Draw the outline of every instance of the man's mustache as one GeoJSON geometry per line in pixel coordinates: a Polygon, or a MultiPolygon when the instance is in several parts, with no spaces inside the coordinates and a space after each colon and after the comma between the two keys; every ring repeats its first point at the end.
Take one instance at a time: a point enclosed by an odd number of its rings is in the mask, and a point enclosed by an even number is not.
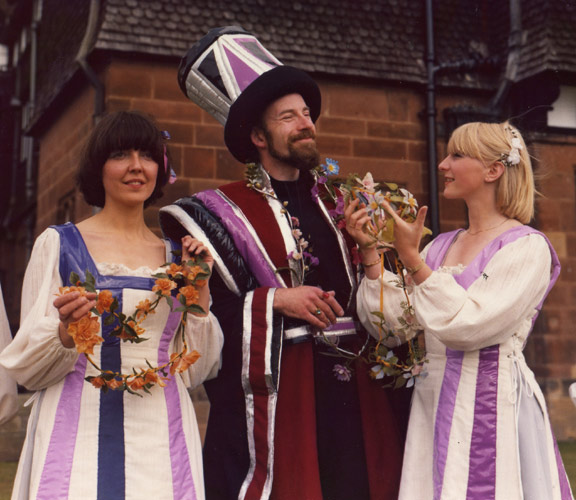
{"type": "Polygon", "coordinates": [[[290,143],[293,143],[298,141],[304,139],[310,138],[314,140],[316,139],[315,133],[312,131],[303,131],[290,138],[290,143]]]}

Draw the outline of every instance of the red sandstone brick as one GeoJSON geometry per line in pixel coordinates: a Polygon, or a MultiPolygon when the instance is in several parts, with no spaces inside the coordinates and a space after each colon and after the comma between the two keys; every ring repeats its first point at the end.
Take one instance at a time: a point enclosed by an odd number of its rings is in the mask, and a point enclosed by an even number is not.
{"type": "Polygon", "coordinates": [[[153,83],[154,87],[153,94],[153,98],[161,100],[170,100],[178,103],[183,104],[188,100],[180,88],[177,79],[177,65],[158,65],[152,67],[150,72],[153,78],[153,83]]]}
{"type": "Polygon", "coordinates": [[[110,113],[120,111],[126,111],[131,109],[132,103],[131,105],[132,100],[129,98],[110,97],[106,99],[106,110],[110,113]]]}
{"type": "Polygon", "coordinates": [[[576,351],[576,338],[568,336],[550,333],[544,337],[546,353],[547,353],[548,361],[551,366],[562,364],[572,365],[574,361],[574,354],[576,351]]]}
{"type": "Polygon", "coordinates": [[[194,144],[198,146],[206,146],[225,147],[224,140],[224,135],[222,126],[200,125],[195,125],[195,137],[194,144]]]}
{"type": "Polygon", "coordinates": [[[216,178],[225,180],[223,182],[234,181],[243,179],[244,175],[245,166],[237,161],[229,152],[227,149],[218,149],[216,152],[216,178]]]}
{"type": "Polygon", "coordinates": [[[366,120],[359,120],[343,118],[334,118],[323,116],[316,122],[316,127],[318,134],[338,134],[345,135],[366,136],[366,120]]]}
{"type": "Polygon", "coordinates": [[[175,144],[171,144],[170,141],[168,147],[172,167],[177,175],[177,176],[182,177],[183,175],[183,152],[184,146],[175,144]]]}
{"type": "Polygon", "coordinates": [[[321,153],[321,155],[325,155],[332,158],[339,159],[337,157],[350,156],[352,151],[352,140],[347,137],[328,135],[317,135],[317,143],[318,149],[321,153]]]}
{"type": "Polygon", "coordinates": [[[557,306],[566,306],[568,307],[572,305],[571,299],[570,286],[562,281],[558,281],[552,289],[549,294],[547,298],[547,303],[553,303],[557,306]]]}
{"type": "Polygon", "coordinates": [[[190,178],[214,178],[216,169],[216,150],[211,148],[185,147],[183,153],[182,171],[184,176],[190,178]]]}
{"type": "Polygon", "coordinates": [[[411,161],[416,161],[427,162],[427,145],[423,142],[408,142],[408,159],[411,161]]]}
{"type": "Polygon", "coordinates": [[[194,125],[186,123],[181,123],[170,121],[158,120],[158,125],[161,130],[167,130],[170,134],[171,138],[170,142],[176,144],[174,143],[179,143],[185,145],[190,145],[193,143],[194,131],[194,125]]]}
{"type": "Polygon", "coordinates": [[[222,128],[222,134],[224,133],[224,129],[223,125],[210,114],[202,109],[196,105],[193,106],[195,106],[200,110],[202,118],[202,123],[205,123],[211,125],[216,125],[222,128]]]}
{"type": "Polygon", "coordinates": [[[402,122],[410,120],[409,114],[410,110],[410,103],[411,97],[406,94],[398,93],[394,93],[388,98],[389,108],[389,120],[393,122],[402,122]]]}
{"type": "MultiPolygon", "coordinates": [[[[560,231],[569,231],[573,230],[576,226],[576,209],[574,199],[569,200],[571,201],[559,201],[558,203],[561,215],[560,222],[560,231]]],[[[541,226],[544,228],[546,226],[541,226]]]]}
{"type": "Polygon", "coordinates": [[[388,100],[386,94],[380,90],[372,88],[358,88],[352,89],[348,86],[336,86],[323,93],[323,99],[326,103],[324,114],[331,117],[342,117],[387,120],[389,119],[388,100]]]}
{"type": "Polygon", "coordinates": [[[177,102],[167,100],[163,101],[151,99],[134,99],[132,102],[132,108],[137,109],[150,114],[158,120],[176,121],[201,122],[201,113],[199,107],[190,102],[177,102]]]}
{"type": "Polygon", "coordinates": [[[172,203],[178,199],[184,197],[191,195],[190,179],[182,178],[177,180],[174,184],[170,185],[166,185],[164,189],[164,195],[155,205],[160,207],[165,206],[172,203]]]}
{"type": "Polygon", "coordinates": [[[556,200],[561,199],[568,199],[573,201],[575,197],[574,187],[575,183],[574,174],[573,172],[559,172],[557,171],[539,180],[538,184],[539,186],[539,190],[546,196],[548,196],[556,200]]]}
{"type": "Polygon", "coordinates": [[[411,123],[381,122],[369,121],[367,124],[367,135],[371,137],[379,137],[389,139],[396,139],[405,140],[409,139],[422,141],[421,140],[425,139],[424,130],[417,124],[411,123]]]}
{"type": "Polygon", "coordinates": [[[546,229],[555,231],[559,229],[561,224],[561,218],[564,216],[561,212],[559,204],[555,201],[551,199],[544,199],[540,198],[536,203],[536,219],[538,222],[538,226],[546,229]]]}
{"type": "Polygon", "coordinates": [[[111,97],[119,97],[136,98],[134,97],[148,98],[152,97],[152,76],[150,71],[139,65],[118,64],[112,64],[108,69],[105,83],[107,95],[111,97]]]}
{"type": "Polygon", "coordinates": [[[407,159],[407,146],[406,142],[400,141],[385,140],[363,139],[355,138],[353,141],[353,155],[361,157],[373,157],[387,159],[399,159],[403,160],[407,159]]]}

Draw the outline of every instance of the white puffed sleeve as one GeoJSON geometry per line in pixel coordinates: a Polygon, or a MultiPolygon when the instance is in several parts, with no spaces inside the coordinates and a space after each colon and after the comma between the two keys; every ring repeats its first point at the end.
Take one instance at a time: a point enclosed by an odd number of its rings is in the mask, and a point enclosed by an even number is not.
{"type": "MultiPolygon", "coordinates": [[[[401,305],[406,299],[403,289],[399,287],[399,277],[395,274],[385,269],[383,275],[376,279],[369,279],[364,277],[360,284],[357,296],[357,313],[360,321],[370,334],[375,338],[380,340],[381,334],[379,326],[379,319],[372,313],[377,311],[383,313],[385,318],[387,327],[392,331],[398,332],[402,327],[399,318],[403,317],[404,311],[401,305]]],[[[398,335],[393,339],[385,343],[391,347],[406,341],[405,335],[398,335]]],[[[412,287],[407,287],[408,293],[410,297],[412,287]]]]}
{"type": "MultiPolygon", "coordinates": [[[[199,317],[189,313],[186,324],[186,341],[189,349],[198,351],[201,356],[190,368],[181,374],[187,387],[194,388],[198,386],[208,379],[216,377],[221,366],[221,354],[224,338],[220,325],[216,317],[211,312],[206,316],[199,317]]],[[[182,342],[179,337],[175,342],[175,352],[180,352],[182,348],[182,342]]]]}
{"type": "Polygon", "coordinates": [[[424,326],[426,333],[430,333],[449,348],[466,351],[475,350],[500,343],[521,330],[526,334],[529,329],[531,320],[550,282],[551,255],[547,242],[539,234],[530,234],[506,245],[495,254],[484,269],[484,273],[466,290],[457,283],[451,274],[440,272],[433,272],[423,283],[413,288],[413,303],[418,321],[424,326]]]}
{"type": "MultiPolygon", "coordinates": [[[[0,425],[8,421],[15,415],[18,410],[17,395],[17,388],[16,383],[8,374],[5,369],[0,367],[0,425]]],[[[5,311],[1,287],[0,288],[0,354],[10,342],[12,338],[10,331],[8,319],[5,311]]]]}
{"type": "Polygon", "coordinates": [[[59,319],[57,309],[52,304],[62,283],[59,273],[60,238],[58,232],[49,228],[42,233],[36,240],[24,278],[22,294],[21,321],[20,328],[13,340],[0,355],[0,365],[20,384],[31,390],[39,390],[55,384],[73,370],[78,354],[74,347],[68,348],[63,346],[58,333],[59,319]]]}

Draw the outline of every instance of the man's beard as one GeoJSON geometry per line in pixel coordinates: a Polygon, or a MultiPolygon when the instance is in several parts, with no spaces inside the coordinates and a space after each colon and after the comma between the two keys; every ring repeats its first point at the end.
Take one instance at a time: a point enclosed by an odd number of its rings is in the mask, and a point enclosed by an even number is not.
{"type": "Polygon", "coordinates": [[[288,154],[283,154],[276,150],[271,136],[266,129],[264,132],[269,148],[269,154],[275,159],[283,162],[302,171],[307,171],[317,167],[320,163],[320,159],[316,145],[314,132],[310,131],[304,131],[297,135],[289,138],[287,146],[288,148],[288,154]],[[315,142],[307,142],[298,144],[298,141],[306,138],[312,138],[315,142]]]}

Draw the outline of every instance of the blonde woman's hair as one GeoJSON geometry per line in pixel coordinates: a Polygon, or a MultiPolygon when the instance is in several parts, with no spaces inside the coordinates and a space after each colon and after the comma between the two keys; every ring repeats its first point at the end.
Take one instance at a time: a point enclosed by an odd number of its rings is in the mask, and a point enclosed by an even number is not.
{"type": "Polygon", "coordinates": [[[534,216],[534,200],[536,193],[534,178],[531,162],[525,143],[519,131],[507,122],[495,123],[471,122],[458,127],[452,134],[447,147],[448,155],[457,154],[477,159],[487,166],[498,161],[502,162],[505,167],[503,175],[497,180],[496,195],[496,201],[497,209],[504,215],[510,218],[516,219],[524,224],[528,223],[534,216]],[[519,161],[515,164],[508,160],[513,158],[511,151],[513,147],[512,142],[513,138],[518,138],[522,147],[514,151],[519,153],[519,161]]]}

